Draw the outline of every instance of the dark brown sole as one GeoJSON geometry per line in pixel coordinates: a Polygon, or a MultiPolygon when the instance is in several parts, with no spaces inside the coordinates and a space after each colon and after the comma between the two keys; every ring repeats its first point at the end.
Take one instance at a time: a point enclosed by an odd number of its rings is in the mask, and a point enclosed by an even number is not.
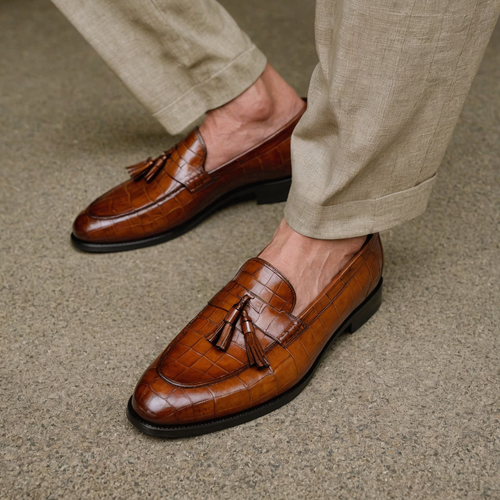
{"type": "Polygon", "coordinates": [[[298,396],[309,383],[321,359],[334,339],[344,332],[354,333],[376,313],[382,303],[382,277],[376,288],[364,302],[355,310],[332,336],[306,375],[292,388],[267,402],[250,409],[230,416],[194,424],[169,426],[155,424],[142,419],[135,411],[132,406],[132,398],[128,401],[127,412],[127,418],[138,429],[151,436],[167,438],[180,438],[200,435],[221,430],[248,422],[267,414],[283,406],[298,396]]]}
{"type": "Polygon", "coordinates": [[[94,253],[105,253],[125,251],[137,249],[155,245],[172,240],[188,232],[194,228],[215,212],[227,206],[247,200],[256,199],[257,204],[272,204],[286,201],[288,196],[291,184],[291,176],[283,179],[250,185],[233,191],[223,196],[217,200],[211,205],[185,223],[159,235],[134,241],[118,243],[93,243],[84,241],[71,234],[71,242],[78,249],[82,251],[94,253]]]}

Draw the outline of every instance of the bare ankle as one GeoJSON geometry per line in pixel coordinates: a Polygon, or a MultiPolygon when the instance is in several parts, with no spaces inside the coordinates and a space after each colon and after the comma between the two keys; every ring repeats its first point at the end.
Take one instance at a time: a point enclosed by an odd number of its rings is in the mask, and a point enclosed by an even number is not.
{"type": "Polygon", "coordinates": [[[208,114],[224,114],[226,118],[243,122],[258,122],[267,121],[273,115],[275,106],[272,96],[264,81],[261,76],[254,84],[233,100],[222,107],[212,111],[208,114]]]}
{"type": "Polygon", "coordinates": [[[207,171],[214,169],[238,155],[258,144],[272,133],[278,130],[300,113],[305,108],[305,104],[288,84],[271,66],[267,65],[266,69],[256,82],[239,96],[223,106],[208,112],[205,121],[199,128],[207,147],[207,156],[205,167],[207,171]]]}
{"type": "Polygon", "coordinates": [[[258,80],[241,94],[228,103],[207,113],[207,119],[203,126],[210,125],[213,119],[217,120],[221,118],[240,123],[264,122],[272,120],[276,115],[285,114],[296,115],[304,108],[305,104],[283,78],[268,64],[265,70],[258,80]]]}
{"type": "Polygon", "coordinates": [[[297,294],[297,300],[294,314],[299,315],[331,281],[349,261],[361,248],[366,240],[366,236],[337,240],[325,240],[310,238],[302,235],[293,230],[283,219],[270,244],[261,252],[260,257],[268,261],[284,274],[290,281],[294,287],[297,294]]]}

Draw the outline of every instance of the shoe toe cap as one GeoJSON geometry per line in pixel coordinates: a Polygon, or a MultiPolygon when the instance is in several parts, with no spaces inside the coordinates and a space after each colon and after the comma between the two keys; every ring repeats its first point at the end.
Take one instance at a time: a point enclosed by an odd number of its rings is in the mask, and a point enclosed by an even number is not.
{"type": "Polygon", "coordinates": [[[89,243],[112,243],[130,240],[133,234],[130,229],[130,223],[127,219],[128,214],[125,213],[118,216],[110,211],[99,210],[98,199],[78,215],[73,224],[73,235],[80,240],[89,243]]]}
{"type": "Polygon", "coordinates": [[[157,373],[155,368],[151,367],[143,376],[136,386],[132,399],[132,406],[135,411],[142,419],[155,424],[170,425],[178,424],[177,412],[182,411],[187,402],[182,403],[180,395],[181,390],[162,379],[157,373]]]}
{"type": "Polygon", "coordinates": [[[151,423],[163,425],[185,425],[214,418],[215,406],[212,393],[207,388],[196,388],[180,387],[160,377],[156,369],[155,362],[146,372],[136,386],[132,399],[132,406],[134,410],[142,419],[151,423]]]}
{"type": "Polygon", "coordinates": [[[73,226],[73,233],[75,237],[83,241],[89,242],[94,241],[96,233],[98,233],[100,229],[100,221],[95,219],[88,214],[87,210],[80,213],[75,220],[73,226]]]}

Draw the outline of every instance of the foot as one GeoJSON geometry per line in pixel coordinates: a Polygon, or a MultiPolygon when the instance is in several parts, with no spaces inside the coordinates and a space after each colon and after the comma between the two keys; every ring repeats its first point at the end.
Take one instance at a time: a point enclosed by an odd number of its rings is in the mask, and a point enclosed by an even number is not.
{"type": "Polygon", "coordinates": [[[91,252],[109,252],[135,249],[171,240],[190,230],[216,210],[231,203],[255,197],[258,203],[272,203],[285,201],[290,187],[291,165],[290,141],[292,133],[306,105],[269,65],[257,82],[241,95],[226,105],[210,112],[201,128],[193,130],[187,137],[168,151],[127,168],[132,179],[122,183],[98,198],[79,214],[74,223],[72,241],[77,248],[91,252]]]}
{"type": "Polygon", "coordinates": [[[199,129],[207,148],[207,156],[205,164],[205,170],[209,171],[213,170],[262,142],[273,133],[281,128],[305,109],[305,103],[278,73],[268,64],[264,72],[254,84],[236,98],[223,106],[207,113],[207,117],[199,129]]]}
{"type": "Polygon", "coordinates": [[[277,268],[291,283],[296,291],[297,297],[293,312],[294,316],[299,316],[304,310],[320,293],[359,250],[365,241],[365,236],[347,239],[335,240],[325,240],[309,238],[294,231],[283,218],[269,245],[263,250],[259,256],[277,268]]]}
{"type": "Polygon", "coordinates": [[[379,235],[369,235],[357,254],[333,277],[339,261],[347,258],[348,251],[339,243],[334,250],[320,247],[317,241],[302,240],[283,224],[268,249],[270,257],[287,265],[289,276],[299,281],[299,298],[303,302],[309,289],[313,286],[305,270],[316,276],[329,274],[327,286],[314,297],[310,307],[297,317],[294,313],[297,295],[293,285],[272,265],[261,258],[251,259],[245,263],[236,275],[177,336],[142,376],[128,405],[128,418],[139,429],[154,436],[183,437],[207,433],[246,422],[278,408],[298,395],[306,385],[330,342],[344,332],[354,333],[376,312],[381,304],[383,256],[379,235]],[[301,258],[306,263],[299,263],[289,245],[297,242],[302,248],[301,258]]]}

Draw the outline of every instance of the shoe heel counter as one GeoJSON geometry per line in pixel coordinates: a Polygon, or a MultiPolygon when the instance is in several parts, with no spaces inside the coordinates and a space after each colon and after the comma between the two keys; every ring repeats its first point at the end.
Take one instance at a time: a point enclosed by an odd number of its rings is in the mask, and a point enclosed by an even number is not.
{"type": "Polygon", "coordinates": [[[382,301],[382,289],[383,279],[380,278],[379,282],[368,298],[365,301],[352,315],[345,331],[348,333],[354,333],[362,326],[377,312],[381,305],[382,301]]]}

